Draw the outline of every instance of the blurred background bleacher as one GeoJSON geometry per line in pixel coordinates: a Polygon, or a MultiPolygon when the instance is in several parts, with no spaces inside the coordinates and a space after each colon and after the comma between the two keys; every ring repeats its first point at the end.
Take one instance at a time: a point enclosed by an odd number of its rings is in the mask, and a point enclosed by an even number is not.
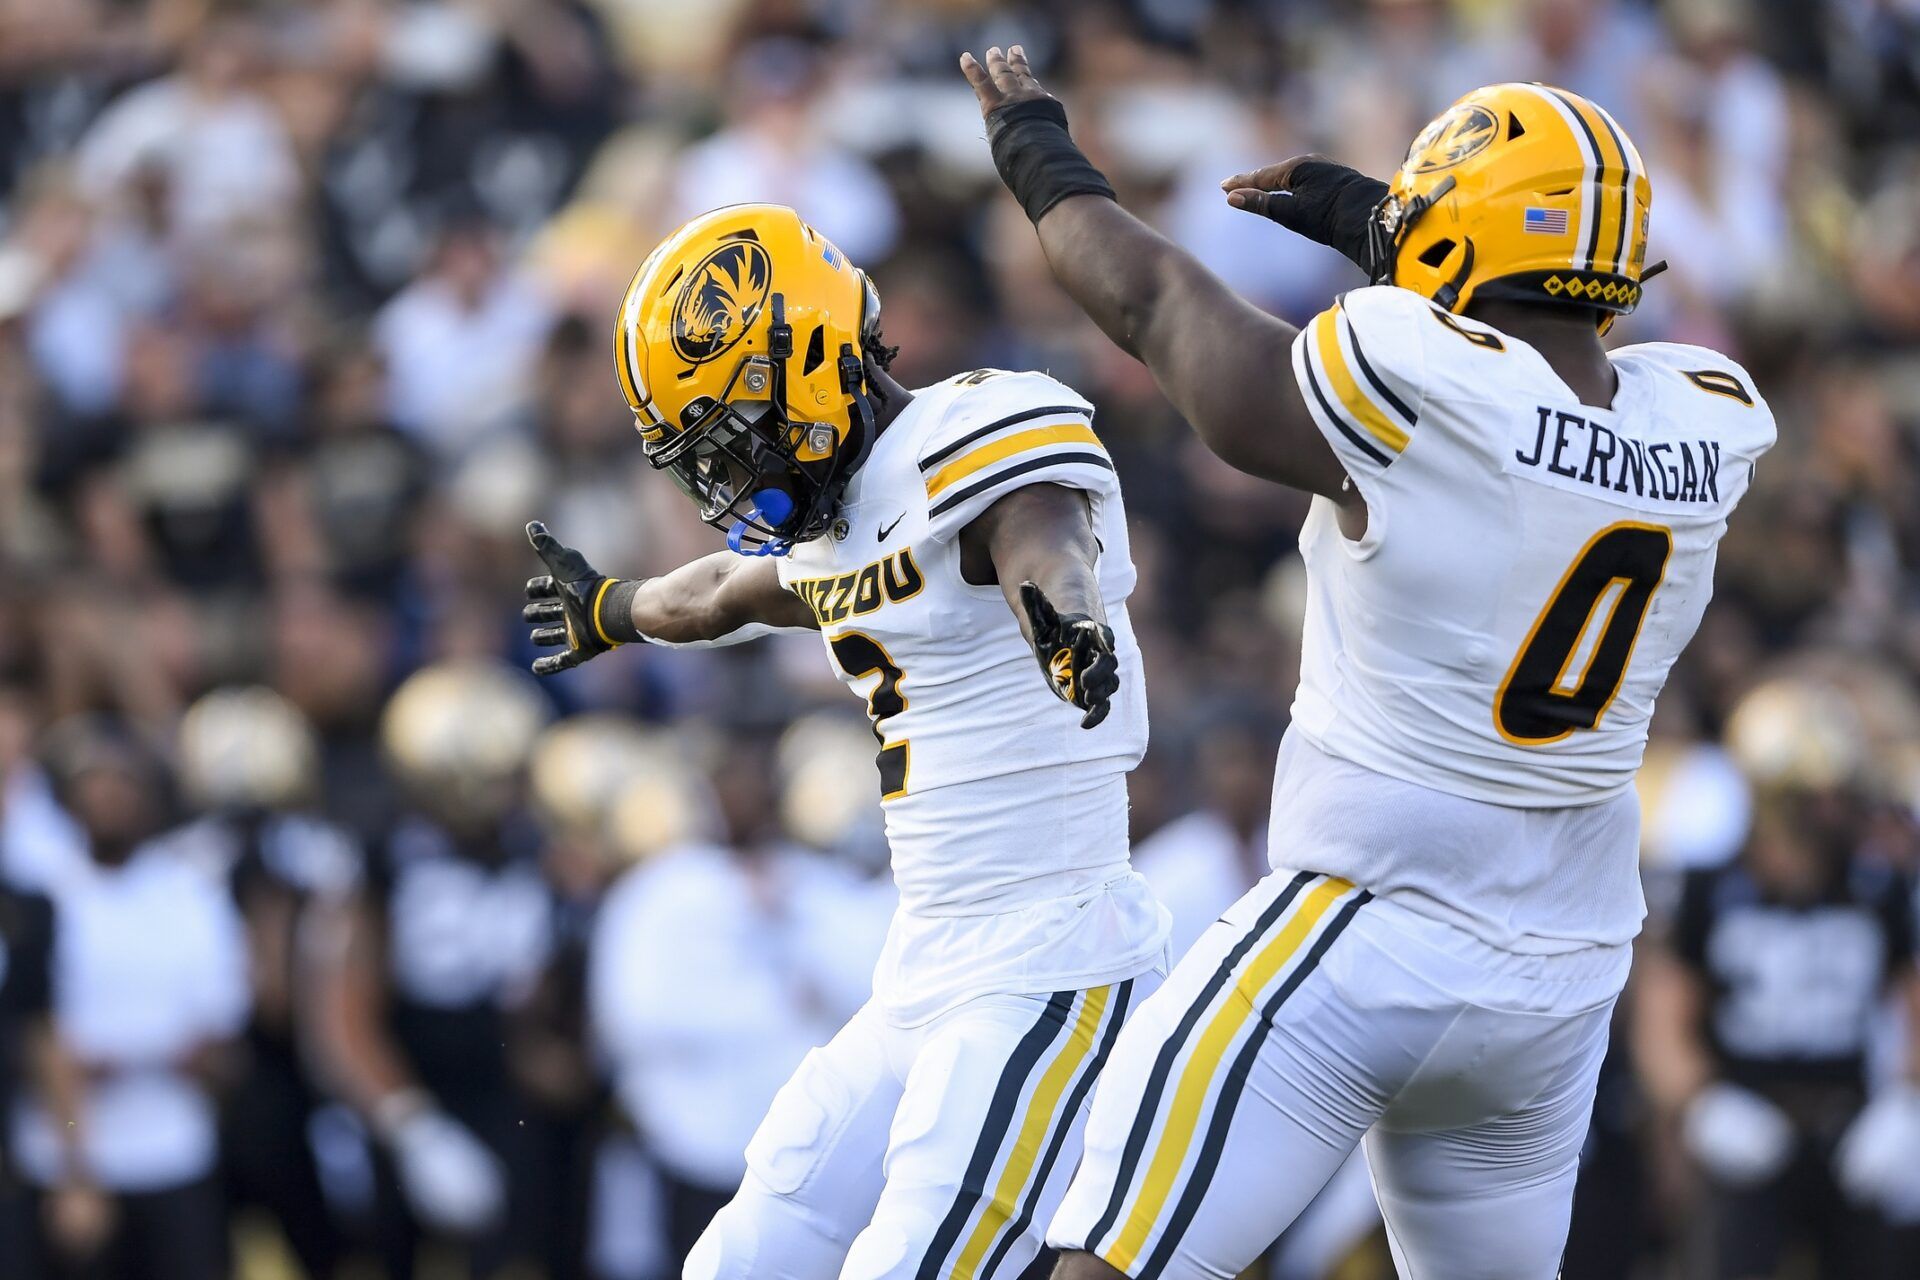
{"type": "MultiPolygon", "coordinates": [[[[51,1027],[0,1010],[0,1101],[13,1122],[0,1169],[0,1276],[390,1275],[662,1277],[739,1175],[742,1144],[786,1072],[857,1005],[890,907],[866,726],[806,636],[709,653],[628,649],[547,684],[525,679],[523,522],[536,516],[610,572],[655,573],[718,545],[677,490],[646,469],[610,365],[613,306],[648,248],[687,215],[740,199],[790,202],[875,276],[909,386],[979,366],[1047,368],[1091,397],[1129,498],[1154,741],[1132,791],[1141,862],[1192,935],[1264,868],[1264,787],[1297,672],[1302,498],[1230,472],[1196,445],[1140,369],[1106,343],[1050,283],[1028,225],[995,179],[957,54],[1022,41],[1123,197],[1261,305],[1298,322],[1360,279],[1340,258],[1224,206],[1222,176],[1311,149],[1386,175],[1424,120],[1464,91],[1499,79],[1551,80],[1601,101],[1634,135],[1653,170],[1652,258],[1672,264],[1610,341],[1699,341],[1744,361],[1779,415],[1780,441],[1726,538],[1713,605],[1660,703],[1643,791],[1654,940],[1717,997],[1741,966],[1674,920],[1742,852],[1771,782],[1721,748],[1730,711],[1751,687],[1783,672],[1816,691],[1786,736],[1840,723],[1821,790],[1845,833],[1842,872],[1883,877],[1881,967],[1855,974],[1796,969],[1754,998],[1830,1005],[1864,982],[1853,1044],[1874,1079],[1901,1071],[1899,1020],[1880,1005],[1908,977],[1920,771],[1920,277],[1920,5],[1907,0],[837,0],[0,0],[0,882],[54,903],[51,1027]]],[[[1752,1218],[1876,1242],[1857,1264],[1788,1240],[1784,1276],[1920,1276],[1920,1237],[1840,1204],[1817,1159],[1772,1214],[1715,1186],[1642,1075],[1647,1024],[1623,1016],[1584,1175],[1568,1277],[1756,1276],[1725,1228],[1752,1218]]],[[[1272,1274],[1381,1276],[1363,1181],[1347,1183],[1272,1274]]],[[[1809,1110],[1804,1140],[1825,1151],[1865,1086],[1845,1079],[1809,1110]]]]}

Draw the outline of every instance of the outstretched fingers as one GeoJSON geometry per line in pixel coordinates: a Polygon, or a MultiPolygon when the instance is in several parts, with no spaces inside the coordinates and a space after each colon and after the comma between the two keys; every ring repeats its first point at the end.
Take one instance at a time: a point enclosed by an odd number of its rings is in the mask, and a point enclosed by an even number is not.
{"type": "Polygon", "coordinates": [[[960,68],[974,90],[984,115],[1007,103],[1048,96],[1034,75],[1023,47],[1016,45],[1006,50],[996,46],[989,48],[981,59],[969,52],[961,55],[960,68]]]}

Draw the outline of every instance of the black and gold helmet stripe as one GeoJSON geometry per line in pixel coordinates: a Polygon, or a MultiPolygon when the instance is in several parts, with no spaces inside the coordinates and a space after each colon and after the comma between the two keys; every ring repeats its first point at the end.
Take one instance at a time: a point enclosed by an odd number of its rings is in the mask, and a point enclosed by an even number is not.
{"type": "Polygon", "coordinates": [[[1541,86],[1542,92],[1554,102],[1568,121],[1588,167],[1589,194],[1582,199],[1582,221],[1584,269],[1607,274],[1622,272],[1631,245],[1633,189],[1641,170],[1639,158],[1616,123],[1601,107],[1557,89],[1541,86]]]}
{"type": "Polygon", "coordinates": [[[1639,158],[1623,132],[1605,109],[1596,104],[1588,104],[1604,125],[1608,137],[1621,162],[1621,175],[1617,190],[1619,210],[1612,256],[1609,264],[1601,269],[1618,273],[1624,271],[1633,233],[1631,229],[1634,186],[1641,170],[1639,158]]]}

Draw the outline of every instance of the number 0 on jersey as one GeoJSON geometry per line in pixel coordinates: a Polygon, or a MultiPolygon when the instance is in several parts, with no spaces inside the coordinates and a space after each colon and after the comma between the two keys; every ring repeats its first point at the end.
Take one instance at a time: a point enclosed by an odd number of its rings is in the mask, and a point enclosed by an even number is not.
{"type": "Polygon", "coordinates": [[[1672,532],[1664,526],[1622,521],[1600,530],[1575,558],[1537,618],[1496,693],[1493,719],[1503,738],[1518,745],[1537,746],[1561,741],[1576,731],[1594,729],[1618,693],[1652,599],[1663,578],[1672,546],[1672,532]]]}

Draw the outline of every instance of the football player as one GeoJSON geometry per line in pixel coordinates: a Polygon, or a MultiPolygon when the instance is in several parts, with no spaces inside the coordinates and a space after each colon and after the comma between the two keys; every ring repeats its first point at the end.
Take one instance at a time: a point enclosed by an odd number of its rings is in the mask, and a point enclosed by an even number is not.
{"type": "Polygon", "coordinates": [[[865,276],[790,208],[739,204],[696,218],[659,245],[630,285],[616,325],[617,369],[651,462],[678,482],[731,547],[652,580],[605,578],[536,523],[528,533],[550,572],[528,583],[534,643],[562,647],[533,669],[560,671],[624,642],[723,645],[776,629],[818,631],[837,674],[864,703],[879,742],[878,779],[900,900],[867,1006],[795,1072],[746,1150],[746,1178],[688,1257],[688,1277],[1015,1277],[1032,1259],[1077,1158],[1081,1104],[1129,1009],[1164,969],[1166,916],[1129,864],[1126,777],[1145,749],[1146,709],[1138,649],[1123,605],[1135,581],[1119,487],[1085,399],[1043,374],[981,370],[909,392],[887,374],[877,295],[865,276]]]}
{"type": "Polygon", "coordinates": [[[1877,815],[1903,807],[1896,762],[1915,732],[1915,705],[1902,680],[1850,657],[1846,682],[1809,663],[1786,669],[1748,691],[1727,717],[1724,742],[1754,795],[1753,821],[1741,854],[1729,862],[1688,872],[1667,927],[1644,946],[1636,981],[1633,1048],[1648,1101],[1704,1175],[1703,1204],[1687,1219],[1707,1242],[1699,1273],[1722,1280],[1778,1275],[1785,1257],[1803,1249],[1818,1259],[1817,1274],[1868,1278],[1913,1272],[1914,1254],[1901,1250],[1888,1224],[1920,1222],[1920,974],[1914,969],[1914,884],[1874,846],[1877,815]],[[1906,1010],[1905,1075],[1877,1082],[1868,1065],[1890,1001],[1906,1010]]]}
{"type": "Polygon", "coordinates": [[[1555,1272],[1611,1013],[1642,917],[1634,780],[1655,698],[1709,598],[1716,545],[1775,427],[1748,374],[1718,352],[1663,343],[1606,351],[1600,335],[1641,297],[1650,189],[1642,157],[1598,105],[1548,86],[1504,83],[1467,94],[1419,134],[1390,186],[1313,157],[1228,180],[1227,200],[1345,251],[1375,282],[1345,295],[1301,330],[1257,310],[1117,204],[1018,49],[961,61],[981,103],[998,169],[1033,221],[1056,278],[1115,342],[1142,361],[1206,444],[1236,468],[1316,495],[1300,539],[1310,578],[1301,679],[1276,773],[1269,850],[1275,870],[1205,935],[1124,1031],[1091,1108],[1084,1163],[1050,1232],[1067,1278],[1233,1276],[1260,1254],[1363,1138],[1401,1275],[1544,1280],[1555,1272]]]}

